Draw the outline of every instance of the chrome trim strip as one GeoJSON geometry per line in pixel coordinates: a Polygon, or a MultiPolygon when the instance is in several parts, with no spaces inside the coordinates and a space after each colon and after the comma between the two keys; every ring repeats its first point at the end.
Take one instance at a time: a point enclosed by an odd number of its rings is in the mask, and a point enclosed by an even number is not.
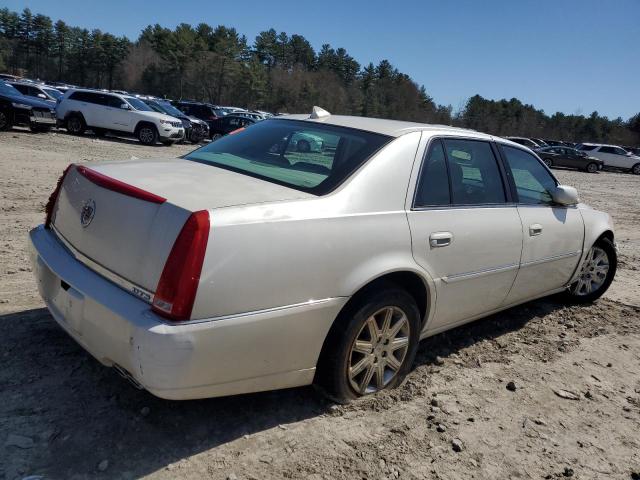
{"type": "Polygon", "coordinates": [[[571,252],[557,255],[527,262],[522,263],[520,266],[523,267],[527,267],[541,264],[575,256],[582,254],[582,250],[578,250],[580,251],[571,252]]]}
{"type": "Polygon", "coordinates": [[[471,272],[457,274],[446,276],[441,278],[441,280],[448,284],[480,277],[487,276],[492,274],[504,272],[517,269],[520,265],[518,263],[514,263],[494,268],[471,272]]]}
{"type": "Polygon", "coordinates": [[[57,238],[63,245],[74,257],[78,261],[87,267],[123,289],[129,293],[151,305],[154,294],[140,286],[133,283],[125,279],[104,267],[81,253],[74,247],[70,243],[56,228],[53,224],[51,228],[57,238]]]}
{"type": "Polygon", "coordinates": [[[289,309],[304,307],[311,307],[347,297],[329,297],[323,299],[311,300],[304,302],[258,310],[213,317],[200,319],[195,319],[175,322],[151,312],[146,313],[149,315],[154,315],[154,319],[168,325],[176,326],[180,326],[200,323],[224,320],[233,319],[237,319],[256,315],[267,314],[289,309]]]}

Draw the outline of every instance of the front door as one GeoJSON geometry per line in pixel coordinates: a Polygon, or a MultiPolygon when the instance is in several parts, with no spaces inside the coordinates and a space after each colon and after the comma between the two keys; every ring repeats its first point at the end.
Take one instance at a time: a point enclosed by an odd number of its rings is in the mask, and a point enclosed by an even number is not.
{"type": "Polygon", "coordinates": [[[509,175],[513,178],[518,198],[518,210],[522,223],[523,242],[521,263],[516,280],[505,304],[517,303],[562,287],[569,281],[576,268],[582,252],[584,236],[584,227],[581,214],[575,206],[570,207],[554,205],[551,193],[556,186],[556,181],[551,174],[537,158],[524,150],[502,145],[502,150],[504,154],[509,175]]]}
{"type": "Polygon", "coordinates": [[[505,188],[505,178],[497,162],[495,146],[486,141],[447,137],[432,140],[425,155],[408,215],[411,232],[414,259],[431,275],[436,287],[435,313],[427,328],[433,332],[498,308],[504,301],[516,276],[522,248],[522,227],[516,206],[508,202],[509,194],[505,188]]]}

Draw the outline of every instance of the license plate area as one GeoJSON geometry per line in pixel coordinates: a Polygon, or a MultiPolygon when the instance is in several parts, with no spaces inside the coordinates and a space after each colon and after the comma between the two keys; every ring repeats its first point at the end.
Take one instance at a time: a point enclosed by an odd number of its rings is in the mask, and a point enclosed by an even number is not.
{"type": "Polygon", "coordinates": [[[63,280],[59,280],[58,288],[53,291],[50,297],[50,305],[56,312],[60,320],[73,331],[78,334],[82,335],[82,320],[84,313],[84,295],[63,280]]]}

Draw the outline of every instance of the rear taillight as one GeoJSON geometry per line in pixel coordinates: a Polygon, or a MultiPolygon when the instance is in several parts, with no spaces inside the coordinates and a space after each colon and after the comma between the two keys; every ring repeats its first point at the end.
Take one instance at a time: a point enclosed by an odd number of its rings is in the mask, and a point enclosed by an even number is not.
{"type": "Polygon", "coordinates": [[[210,228],[209,211],[199,211],[191,214],[179,234],[171,250],[157,286],[152,305],[153,311],[160,315],[177,321],[186,320],[190,318],[199,282],[206,250],[210,228]]]}
{"type": "Polygon", "coordinates": [[[45,207],[45,228],[50,228],[52,220],[53,213],[57,199],[59,195],[62,185],[66,176],[73,164],[69,164],[63,172],[63,173],[59,178],[57,182],[56,186],[54,190],[51,194],[49,198],[45,207]]]}

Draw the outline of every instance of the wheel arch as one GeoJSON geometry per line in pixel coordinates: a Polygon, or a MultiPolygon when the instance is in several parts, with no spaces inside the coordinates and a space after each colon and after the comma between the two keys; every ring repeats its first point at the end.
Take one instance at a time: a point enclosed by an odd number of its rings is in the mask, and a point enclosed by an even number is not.
{"type": "Polygon", "coordinates": [[[136,124],[135,128],[134,129],[135,134],[137,134],[140,128],[144,126],[150,126],[156,129],[156,131],[158,130],[156,125],[152,121],[146,120],[139,120],[136,124]]]}
{"type": "Polygon", "coordinates": [[[317,367],[320,371],[324,356],[332,343],[332,339],[340,324],[346,320],[362,298],[374,291],[394,286],[401,288],[411,295],[415,300],[421,315],[421,324],[423,328],[429,317],[435,297],[428,279],[419,272],[409,269],[400,269],[381,274],[358,287],[338,313],[332,323],[322,344],[317,363],[317,367]]]}

